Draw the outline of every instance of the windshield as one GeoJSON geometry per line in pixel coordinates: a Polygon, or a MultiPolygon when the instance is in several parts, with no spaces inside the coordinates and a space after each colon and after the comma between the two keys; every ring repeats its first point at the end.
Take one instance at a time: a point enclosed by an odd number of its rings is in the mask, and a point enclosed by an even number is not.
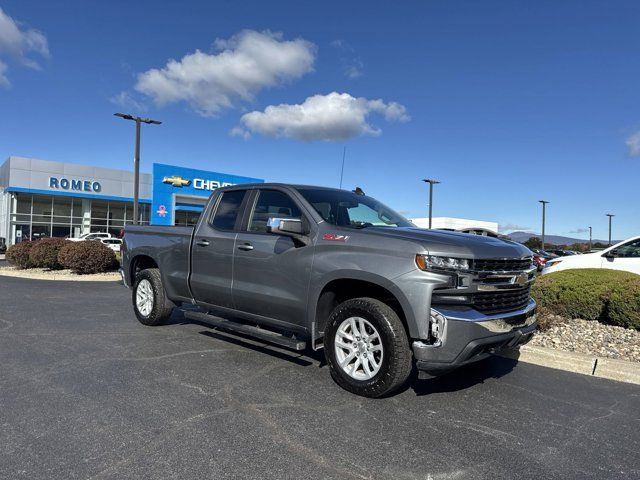
{"type": "Polygon", "coordinates": [[[414,227],[412,223],[385,205],[370,197],[340,190],[302,188],[298,190],[302,195],[313,207],[324,220],[333,225],[351,228],[363,228],[372,226],[387,227],[414,227]]]}

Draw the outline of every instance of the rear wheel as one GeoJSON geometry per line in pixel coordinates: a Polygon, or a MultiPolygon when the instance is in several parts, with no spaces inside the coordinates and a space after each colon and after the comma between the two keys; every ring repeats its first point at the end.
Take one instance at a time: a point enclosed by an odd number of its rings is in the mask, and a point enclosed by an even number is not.
{"type": "Polygon", "coordinates": [[[132,291],[132,298],[135,315],[143,325],[153,326],[161,324],[169,318],[175,305],[167,298],[162,283],[160,273],[157,268],[152,268],[141,271],[137,276],[132,291]]]}
{"type": "Polygon", "coordinates": [[[412,357],[405,328],[398,316],[388,305],[376,299],[364,297],[348,300],[337,306],[331,314],[324,334],[325,356],[333,378],[341,387],[355,394],[368,397],[379,397],[392,392],[402,386],[409,378],[412,368],[412,357]]]}

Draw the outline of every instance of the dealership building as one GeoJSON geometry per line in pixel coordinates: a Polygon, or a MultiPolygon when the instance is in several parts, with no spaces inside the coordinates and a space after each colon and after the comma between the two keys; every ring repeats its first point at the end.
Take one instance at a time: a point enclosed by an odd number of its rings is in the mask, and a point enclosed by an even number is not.
{"type": "MultiPolygon", "coordinates": [[[[0,236],[10,245],[23,240],[31,240],[45,236],[66,237],[76,237],[89,232],[109,232],[115,235],[127,224],[133,223],[133,172],[124,170],[11,156],[0,167],[0,236]]],[[[195,224],[209,195],[218,187],[242,183],[264,182],[260,179],[154,163],[152,173],[141,173],[139,192],[139,223],[157,225],[181,225],[186,226],[195,224]]]]}

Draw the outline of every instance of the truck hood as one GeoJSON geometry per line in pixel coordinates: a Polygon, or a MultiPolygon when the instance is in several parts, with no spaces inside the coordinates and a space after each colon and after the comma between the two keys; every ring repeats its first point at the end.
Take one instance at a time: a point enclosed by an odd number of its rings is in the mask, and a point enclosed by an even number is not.
{"type": "Polygon", "coordinates": [[[430,255],[437,255],[467,258],[519,258],[532,255],[531,251],[521,244],[508,240],[492,237],[456,232],[437,230],[429,230],[407,227],[399,228],[369,227],[361,231],[371,235],[408,240],[420,243],[430,255]]]}

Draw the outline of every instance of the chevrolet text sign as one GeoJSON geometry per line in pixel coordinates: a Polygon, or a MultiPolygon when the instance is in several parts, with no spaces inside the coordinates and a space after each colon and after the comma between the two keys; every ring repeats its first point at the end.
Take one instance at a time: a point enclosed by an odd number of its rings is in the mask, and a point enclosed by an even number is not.
{"type": "Polygon", "coordinates": [[[197,190],[205,190],[212,191],[218,188],[228,186],[234,185],[234,183],[228,182],[222,182],[218,180],[207,180],[199,178],[193,178],[193,188],[197,190]]]}

